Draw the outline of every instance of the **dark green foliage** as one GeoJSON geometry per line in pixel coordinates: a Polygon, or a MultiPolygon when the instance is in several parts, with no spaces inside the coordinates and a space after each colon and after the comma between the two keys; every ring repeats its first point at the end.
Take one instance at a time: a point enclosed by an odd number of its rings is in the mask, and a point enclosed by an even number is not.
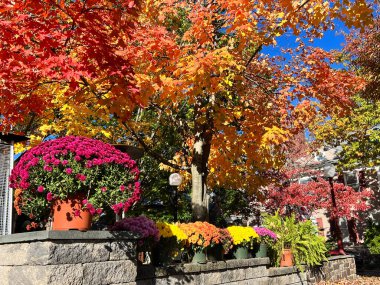
{"type": "Polygon", "coordinates": [[[128,216],[137,216],[142,214],[154,220],[158,220],[172,222],[174,221],[174,214],[175,208],[177,205],[178,217],[178,221],[187,222],[191,220],[191,211],[190,188],[188,187],[183,191],[178,191],[178,199],[176,204],[175,201],[175,193],[174,188],[170,186],[168,180],[170,172],[159,169],[159,164],[152,158],[144,156],[141,162],[140,166],[142,170],[142,185],[143,193],[140,201],[132,209],[127,212],[128,216]]]}
{"type": "Polygon", "coordinates": [[[231,215],[240,215],[244,218],[246,218],[252,214],[252,209],[249,204],[249,197],[245,192],[233,189],[216,188],[214,189],[210,206],[210,213],[209,217],[210,222],[214,224],[219,227],[227,227],[227,221],[231,215]]]}
{"type": "Polygon", "coordinates": [[[380,254],[380,224],[375,223],[373,220],[368,220],[367,223],[367,228],[365,234],[365,243],[369,249],[372,255],[373,254],[380,254]]]}
{"type": "Polygon", "coordinates": [[[302,270],[302,263],[310,266],[319,265],[326,259],[326,253],[327,251],[324,237],[319,236],[316,226],[310,221],[300,222],[297,221],[294,215],[287,217],[282,217],[276,212],[274,216],[266,215],[264,217],[264,226],[273,231],[277,234],[278,240],[272,247],[273,258],[272,262],[275,266],[279,266],[282,250],[286,247],[291,248],[294,258],[295,265],[302,270]]]}

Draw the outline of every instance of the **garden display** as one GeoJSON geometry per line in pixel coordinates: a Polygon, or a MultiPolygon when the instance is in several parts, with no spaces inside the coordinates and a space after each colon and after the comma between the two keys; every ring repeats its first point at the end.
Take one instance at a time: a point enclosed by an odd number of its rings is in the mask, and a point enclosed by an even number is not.
{"type": "Polygon", "coordinates": [[[15,197],[14,206],[18,214],[24,213],[34,221],[31,228],[44,227],[51,213],[53,217],[52,226],[53,230],[65,230],[74,229],[85,230],[89,229],[92,216],[101,214],[106,207],[111,207],[116,214],[127,211],[130,207],[140,199],[141,192],[139,178],[139,171],[135,162],[126,154],[103,142],[83,137],[69,136],[44,142],[27,151],[21,158],[13,170],[10,178],[11,182],[10,186],[15,189],[15,197]]]}

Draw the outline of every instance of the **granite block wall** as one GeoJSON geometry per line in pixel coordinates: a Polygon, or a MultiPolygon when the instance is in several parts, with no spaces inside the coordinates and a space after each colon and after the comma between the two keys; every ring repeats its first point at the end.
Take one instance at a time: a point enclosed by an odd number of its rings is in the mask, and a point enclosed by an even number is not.
{"type": "Polygon", "coordinates": [[[211,262],[204,264],[179,264],[166,267],[155,267],[151,265],[139,265],[136,260],[136,244],[138,237],[125,232],[90,231],[86,232],[68,231],[42,231],[40,232],[26,233],[0,237],[0,285],[9,285],[125,285],[195,284],[213,285],[215,284],[242,285],[254,284],[259,285],[290,285],[313,284],[322,281],[336,281],[342,279],[354,279],[356,275],[355,259],[351,256],[344,256],[332,257],[320,266],[306,269],[303,273],[294,267],[280,268],[269,268],[269,258],[257,258],[211,262]]]}

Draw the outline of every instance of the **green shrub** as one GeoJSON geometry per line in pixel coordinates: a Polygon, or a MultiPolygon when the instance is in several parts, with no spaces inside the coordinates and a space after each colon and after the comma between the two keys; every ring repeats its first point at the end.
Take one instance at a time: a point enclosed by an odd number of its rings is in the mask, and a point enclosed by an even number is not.
{"type": "Polygon", "coordinates": [[[275,232],[278,238],[277,243],[274,244],[272,248],[274,256],[273,264],[277,266],[279,265],[283,248],[287,245],[287,247],[291,248],[294,258],[295,265],[302,270],[302,264],[306,264],[310,266],[319,265],[326,259],[326,253],[327,251],[325,243],[325,238],[318,235],[318,231],[311,221],[299,222],[296,219],[294,215],[287,217],[281,217],[276,211],[276,214],[272,216],[268,215],[264,215],[264,225],[269,229],[275,232]]]}
{"type": "Polygon", "coordinates": [[[380,224],[375,224],[372,220],[368,220],[367,223],[367,228],[365,234],[365,243],[369,249],[371,254],[380,254],[380,224]]]}
{"type": "Polygon", "coordinates": [[[368,247],[370,251],[371,254],[380,254],[380,235],[377,236],[368,243],[368,247]]]}

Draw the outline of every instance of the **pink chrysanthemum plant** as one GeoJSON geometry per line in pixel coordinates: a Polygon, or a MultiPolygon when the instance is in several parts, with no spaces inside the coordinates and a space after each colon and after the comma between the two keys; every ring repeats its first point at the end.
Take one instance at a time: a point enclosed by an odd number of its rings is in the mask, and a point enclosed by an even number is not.
{"type": "Polygon", "coordinates": [[[100,214],[105,207],[111,207],[116,214],[127,210],[140,199],[141,189],[138,181],[139,173],[136,163],[129,156],[110,145],[100,141],[83,137],[68,136],[45,142],[27,151],[21,158],[13,170],[10,178],[11,186],[15,191],[15,198],[14,205],[18,214],[25,213],[31,218],[40,221],[47,218],[50,212],[52,203],[56,200],[63,200],[74,197],[81,197],[83,207],[88,209],[91,214],[100,214]]]}
{"type": "Polygon", "coordinates": [[[147,251],[151,250],[152,246],[160,240],[159,230],[154,221],[144,216],[139,216],[137,217],[128,217],[116,222],[113,226],[109,227],[111,231],[129,231],[139,235],[138,246],[138,251],[147,251]]]}

